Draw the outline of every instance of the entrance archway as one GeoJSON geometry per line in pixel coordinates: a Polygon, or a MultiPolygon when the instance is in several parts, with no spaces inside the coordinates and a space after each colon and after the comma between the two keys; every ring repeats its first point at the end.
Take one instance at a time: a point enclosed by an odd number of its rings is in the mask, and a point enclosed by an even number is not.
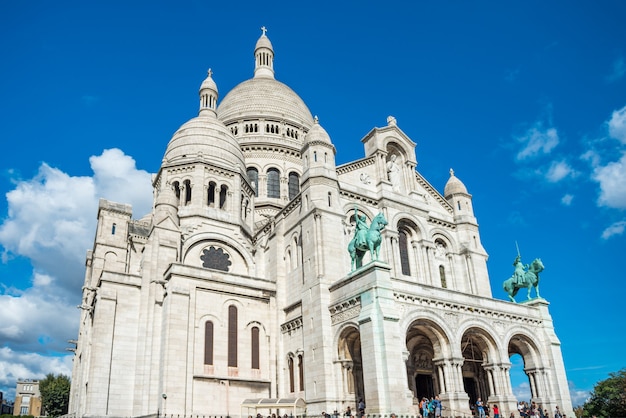
{"type": "Polygon", "coordinates": [[[461,350],[464,360],[462,368],[462,373],[464,389],[469,398],[470,406],[475,405],[478,398],[481,398],[486,403],[492,393],[488,374],[484,366],[493,362],[490,356],[491,349],[495,344],[486,332],[478,328],[469,328],[463,335],[461,342],[461,350]]]}
{"type": "Polygon", "coordinates": [[[349,398],[349,402],[357,403],[359,399],[365,399],[365,394],[363,378],[363,372],[361,350],[360,334],[357,328],[353,327],[347,327],[340,335],[338,347],[338,357],[342,367],[342,380],[343,390],[345,397],[349,398]]]}
{"type": "MultiPolygon", "coordinates": [[[[521,356],[523,363],[523,371],[527,380],[530,394],[524,393],[526,397],[518,400],[526,400],[529,398],[534,402],[549,404],[552,398],[548,376],[541,360],[537,346],[534,343],[528,336],[520,334],[516,334],[509,340],[508,349],[508,354],[512,364],[514,364],[515,357],[521,356]]],[[[519,376],[520,371],[511,370],[511,377],[516,371],[519,376]]]]}
{"type": "Polygon", "coordinates": [[[444,373],[438,373],[438,362],[448,354],[449,341],[442,329],[435,323],[427,319],[418,319],[411,323],[406,335],[406,345],[409,355],[406,363],[409,389],[413,392],[414,399],[418,401],[424,397],[430,398],[443,393],[446,391],[445,381],[442,381],[444,373]]]}

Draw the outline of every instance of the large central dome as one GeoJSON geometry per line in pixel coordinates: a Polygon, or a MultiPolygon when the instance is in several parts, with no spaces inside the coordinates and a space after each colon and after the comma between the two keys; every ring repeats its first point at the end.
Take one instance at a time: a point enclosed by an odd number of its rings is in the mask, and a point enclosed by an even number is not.
{"type": "Polygon", "coordinates": [[[313,124],[313,119],[310,111],[301,98],[288,86],[272,78],[254,78],[241,83],[228,93],[217,108],[218,117],[226,126],[239,119],[254,118],[263,118],[279,120],[288,120],[296,125],[300,125],[308,130],[313,124]]]}
{"type": "Polygon", "coordinates": [[[223,99],[217,109],[218,118],[227,126],[239,120],[247,120],[260,119],[290,122],[294,126],[302,128],[306,131],[313,125],[313,119],[310,111],[303,101],[291,88],[275,79],[273,67],[274,51],[271,43],[263,31],[255,47],[255,65],[254,78],[241,83],[231,90],[223,99]]]}

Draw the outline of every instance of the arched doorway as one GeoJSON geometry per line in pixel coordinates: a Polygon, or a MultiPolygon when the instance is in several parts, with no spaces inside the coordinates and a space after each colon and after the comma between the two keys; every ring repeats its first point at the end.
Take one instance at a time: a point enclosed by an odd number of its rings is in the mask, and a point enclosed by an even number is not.
{"type": "Polygon", "coordinates": [[[445,379],[442,381],[444,375],[442,371],[438,372],[438,360],[444,358],[447,353],[444,352],[449,345],[448,339],[441,328],[433,322],[427,319],[418,319],[411,324],[407,331],[406,338],[406,344],[409,355],[406,362],[408,382],[409,389],[413,392],[414,402],[419,402],[423,397],[430,398],[446,392],[446,388],[445,379]]]}
{"type": "MultiPolygon", "coordinates": [[[[508,349],[508,354],[512,364],[520,366],[519,356],[522,360],[523,372],[526,376],[529,392],[523,393],[526,397],[519,399],[519,390],[514,387],[514,394],[517,390],[518,401],[531,399],[532,402],[542,403],[548,406],[553,398],[550,388],[551,387],[547,371],[543,364],[537,347],[530,337],[520,334],[516,334],[509,340],[508,349]],[[518,361],[514,361],[517,356],[518,361]]],[[[520,370],[511,370],[511,378],[516,373],[521,374],[520,370]]],[[[519,382],[510,382],[513,384],[519,382]]]]}
{"type": "Polygon", "coordinates": [[[464,360],[462,368],[462,374],[464,389],[469,398],[470,406],[474,406],[478,398],[481,398],[486,403],[492,393],[492,388],[490,384],[488,373],[484,367],[494,361],[490,357],[491,348],[496,346],[495,344],[486,332],[478,328],[469,328],[463,335],[461,342],[461,350],[464,360]]]}
{"type": "Polygon", "coordinates": [[[363,379],[363,374],[361,350],[360,333],[356,327],[347,327],[340,335],[338,347],[338,358],[341,365],[342,386],[345,400],[349,402],[355,404],[361,399],[365,399],[365,393],[363,379]]]}

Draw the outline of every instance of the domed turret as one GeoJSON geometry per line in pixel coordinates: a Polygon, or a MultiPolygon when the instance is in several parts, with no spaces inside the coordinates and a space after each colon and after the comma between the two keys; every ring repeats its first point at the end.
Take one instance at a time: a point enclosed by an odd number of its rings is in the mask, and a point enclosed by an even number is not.
{"type": "Polygon", "coordinates": [[[336,179],[336,173],[335,158],[336,150],[331,141],[330,137],[324,128],[320,125],[317,117],[315,117],[313,125],[305,137],[301,153],[302,154],[304,169],[303,178],[303,182],[312,177],[317,177],[321,176],[336,179]]]}
{"type": "Polygon", "coordinates": [[[454,175],[453,169],[450,169],[450,177],[444,189],[444,196],[453,207],[454,211],[455,217],[462,217],[458,219],[464,219],[473,218],[472,198],[464,184],[454,175]]]}
{"type": "Polygon", "coordinates": [[[464,194],[468,194],[467,188],[465,186],[454,174],[454,170],[450,168],[450,177],[444,188],[444,198],[449,199],[452,195],[460,193],[464,194]]]}
{"type": "Polygon", "coordinates": [[[274,72],[273,65],[274,53],[272,45],[266,34],[267,28],[261,27],[262,33],[256,44],[255,51],[255,67],[254,78],[274,78],[274,72]]]}
{"type": "Polygon", "coordinates": [[[187,162],[200,158],[206,161],[210,161],[223,168],[226,162],[226,168],[239,167],[245,167],[243,154],[238,143],[230,131],[216,116],[216,105],[218,97],[217,85],[212,78],[212,72],[209,68],[207,77],[202,84],[199,91],[200,99],[200,106],[199,115],[185,123],[175,132],[166,149],[164,161],[168,163],[177,162],[175,163],[187,162]]]}
{"type": "Polygon", "coordinates": [[[215,116],[216,114],[216,107],[218,96],[218,92],[216,84],[212,78],[212,71],[213,70],[209,69],[207,78],[203,82],[200,88],[199,94],[200,96],[200,115],[205,114],[215,116]]]}
{"type": "Polygon", "coordinates": [[[319,123],[317,116],[314,119],[314,124],[305,137],[304,144],[311,144],[317,142],[321,142],[333,145],[332,144],[330,138],[330,137],[326,131],[319,123]]]}

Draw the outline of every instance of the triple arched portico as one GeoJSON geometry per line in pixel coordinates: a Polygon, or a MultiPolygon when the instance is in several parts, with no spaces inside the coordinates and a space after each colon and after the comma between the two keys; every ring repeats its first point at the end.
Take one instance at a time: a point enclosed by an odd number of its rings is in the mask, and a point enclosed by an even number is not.
{"type": "Polygon", "coordinates": [[[511,382],[511,356],[517,354],[523,358],[525,372],[528,376],[532,399],[549,409],[558,404],[561,395],[551,388],[559,387],[561,375],[553,365],[554,350],[561,348],[544,316],[547,302],[541,301],[514,307],[520,312],[511,312],[510,303],[488,299],[465,298],[460,294],[451,294],[440,288],[408,286],[391,278],[383,265],[372,265],[367,272],[350,276],[331,290],[342,302],[331,305],[331,317],[334,328],[334,342],[336,352],[334,376],[343,407],[354,404],[361,398],[365,399],[370,413],[385,412],[388,398],[400,399],[413,408],[423,396],[428,398],[439,395],[448,410],[466,414],[479,397],[492,404],[498,404],[502,412],[516,410],[516,400],[511,382]],[[383,390],[380,379],[401,376],[401,385],[390,381],[386,390],[390,393],[372,393],[383,390]],[[372,342],[385,339],[385,353],[368,354],[374,349],[372,342]],[[360,294],[347,299],[348,293],[359,288],[360,294]],[[389,293],[380,292],[388,286],[389,293]]]}

